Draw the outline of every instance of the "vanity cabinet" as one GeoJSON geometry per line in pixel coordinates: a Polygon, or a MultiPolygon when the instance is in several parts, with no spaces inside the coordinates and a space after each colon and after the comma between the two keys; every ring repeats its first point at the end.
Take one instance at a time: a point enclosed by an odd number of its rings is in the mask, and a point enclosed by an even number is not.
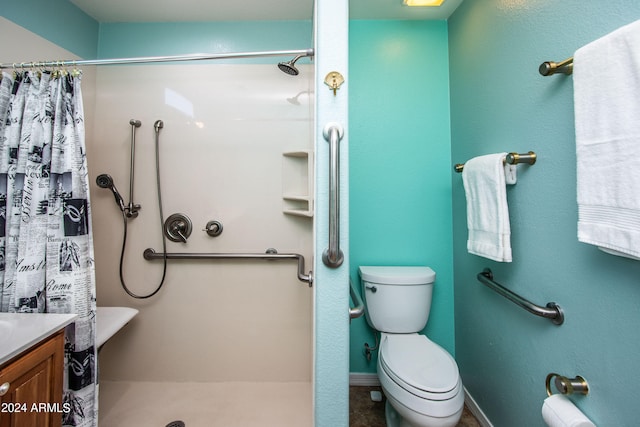
{"type": "Polygon", "coordinates": [[[62,399],[63,377],[64,339],[64,329],[60,331],[12,359],[0,367],[0,427],[19,427],[26,426],[49,427],[61,427],[63,410],[62,399]]]}

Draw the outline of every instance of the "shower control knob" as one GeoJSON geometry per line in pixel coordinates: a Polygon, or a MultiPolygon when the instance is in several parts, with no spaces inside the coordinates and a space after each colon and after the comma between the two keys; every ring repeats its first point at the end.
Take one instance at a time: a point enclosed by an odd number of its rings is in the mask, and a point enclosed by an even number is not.
{"type": "Polygon", "coordinates": [[[164,224],[164,232],[166,237],[173,242],[179,242],[186,243],[192,231],[192,224],[190,219],[186,215],[179,213],[169,215],[164,224]]]}
{"type": "Polygon", "coordinates": [[[208,235],[212,237],[216,237],[220,235],[222,233],[223,229],[223,225],[218,221],[212,220],[207,223],[204,230],[208,235]]]}

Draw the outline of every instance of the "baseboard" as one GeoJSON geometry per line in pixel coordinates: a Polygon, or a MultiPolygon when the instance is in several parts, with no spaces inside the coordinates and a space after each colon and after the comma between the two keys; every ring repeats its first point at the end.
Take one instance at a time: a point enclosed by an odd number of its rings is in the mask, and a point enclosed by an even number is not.
{"type": "Polygon", "coordinates": [[[380,386],[380,382],[376,373],[349,373],[349,386],[380,386]]]}
{"type": "Polygon", "coordinates": [[[475,417],[478,421],[482,427],[494,427],[490,421],[481,409],[465,387],[464,389],[465,395],[465,404],[469,410],[475,417]]]}

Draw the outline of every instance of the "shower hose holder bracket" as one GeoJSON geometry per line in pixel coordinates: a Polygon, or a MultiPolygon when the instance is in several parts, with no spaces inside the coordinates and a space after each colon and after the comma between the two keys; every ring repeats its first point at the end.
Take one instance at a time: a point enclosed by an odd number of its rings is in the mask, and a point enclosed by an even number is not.
{"type": "Polygon", "coordinates": [[[141,205],[139,204],[134,204],[130,203],[129,205],[124,208],[126,217],[129,218],[137,218],[139,213],[140,208],[141,210],[141,205]]]}

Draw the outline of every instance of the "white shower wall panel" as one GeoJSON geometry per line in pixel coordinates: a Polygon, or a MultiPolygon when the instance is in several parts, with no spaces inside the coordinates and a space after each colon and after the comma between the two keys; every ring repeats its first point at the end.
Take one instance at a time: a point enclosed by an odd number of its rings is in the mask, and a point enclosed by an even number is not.
{"type": "Polygon", "coordinates": [[[163,120],[164,128],[160,131],[161,181],[165,217],[176,212],[187,214],[193,222],[193,233],[186,243],[168,242],[168,252],[263,252],[271,246],[281,252],[296,252],[305,255],[307,273],[312,265],[312,219],[282,214],[283,151],[313,149],[313,67],[305,64],[296,78],[282,73],[273,65],[242,64],[183,64],[103,67],[97,70],[96,121],[93,134],[87,141],[92,187],[93,218],[99,304],[137,307],[141,314],[105,346],[100,356],[102,378],[109,380],[148,381],[310,381],[312,361],[312,290],[297,278],[295,261],[170,261],[164,288],[149,300],[133,300],[120,288],[118,272],[123,220],[110,192],[95,186],[95,175],[108,172],[128,203],[131,127],[128,120],[137,119],[143,123],[136,133],[134,201],[143,205],[139,217],[130,221],[124,269],[125,279],[134,292],[142,294],[153,291],[162,276],[162,261],[145,261],[141,255],[147,247],[162,251],[155,182],[154,121],[163,120]],[[225,229],[220,237],[209,237],[203,230],[209,220],[219,220],[225,229]]]}

